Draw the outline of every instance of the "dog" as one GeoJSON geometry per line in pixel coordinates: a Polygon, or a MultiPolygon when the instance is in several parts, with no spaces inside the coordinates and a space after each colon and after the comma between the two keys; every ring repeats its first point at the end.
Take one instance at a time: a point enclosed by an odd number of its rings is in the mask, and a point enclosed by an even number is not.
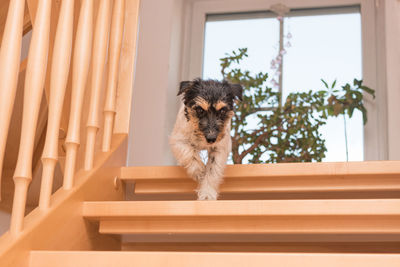
{"type": "Polygon", "coordinates": [[[180,83],[178,95],[182,97],[182,105],[178,113],[175,125],[169,140],[172,151],[179,165],[183,166],[190,177],[199,183],[197,190],[198,200],[217,200],[219,192],[219,186],[223,179],[223,175],[226,163],[232,147],[230,132],[231,126],[231,120],[234,114],[234,101],[242,100],[243,87],[238,84],[233,84],[225,80],[221,82],[216,80],[208,80],[196,79],[192,81],[184,81],[180,83]],[[206,165],[202,160],[200,154],[201,150],[206,150],[208,155],[206,165]]]}

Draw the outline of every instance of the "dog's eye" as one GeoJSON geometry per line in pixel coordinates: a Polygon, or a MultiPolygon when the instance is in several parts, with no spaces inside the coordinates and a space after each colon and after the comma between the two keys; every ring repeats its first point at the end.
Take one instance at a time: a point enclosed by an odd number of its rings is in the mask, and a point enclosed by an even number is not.
{"type": "Polygon", "coordinates": [[[225,108],[220,109],[219,112],[220,115],[225,115],[227,111],[227,108],[223,107],[225,108]]]}
{"type": "Polygon", "coordinates": [[[195,110],[198,116],[203,116],[205,114],[205,110],[200,107],[196,107],[195,110]]]}

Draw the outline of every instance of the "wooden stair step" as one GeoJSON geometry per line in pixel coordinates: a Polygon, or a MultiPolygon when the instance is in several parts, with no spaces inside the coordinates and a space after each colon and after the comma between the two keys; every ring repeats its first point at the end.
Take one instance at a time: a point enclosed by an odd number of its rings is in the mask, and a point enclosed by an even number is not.
{"type": "MultiPolygon", "coordinates": [[[[374,192],[384,192],[391,197],[400,198],[400,161],[372,161],[370,162],[349,162],[315,163],[262,164],[242,165],[227,165],[224,181],[220,189],[223,194],[230,193],[268,193],[272,194],[281,193],[300,193],[304,192],[313,193],[321,192],[330,194],[334,193],[363,192],[360,196],[366,198],[371,198],[365,196],[374,192]]],[[[120,178],[123,182],[135,182],[135,194],[139,195],[148,194],[193,194],[197,184],[189,178],[182,167],[174,166],[153,166],[151,167],[122,167],[120,178]]],[[[376,196],[380,198],[382,194],[376,196]]]]}
{"type": "Polygon", "coordinates": [[[87,219],[100,221],[100,233],[119,234],[267,234],[274,235],[278,234],[295,235],[319,234],[338,235],[342,234],[375,235],[400,235],[400,199],[368,199],[366,200],[244,200],[222,201],[135,201],[113,202],[84,202],[83,207],[83,216],[87,219]]]}
{"type": "Polygon", "coordinates": [[[243,242],[243,240],[239,239],[232,242],[223,242],[219,241],[215,242],[193,242],[193,240],[185,242],[150,242],[147,238],[146,242],[139,242],[135,239],[131,242],[123,242],[121,246],[121,251],[163,251],[198,252],[249,252],[282,253],[392,253],[400,254],[400,242],[315,242],[272,242],[269,240],[262,242],[243,242]]]}
{"type": "Polygon", "coordinates": [[[322,266],[327,267],[352,267],[356,266],[371,267],[396,267],[400,266],[400,254],[341,254],[319,253],[225,253],[203,252],[117,252],[85,251],[32,251],[30,254],[30,267],[107,267],[111,266],[126,267],[136,266],[151,267],[203,267],[213,266],[224,267],[244,267],[283,267],[318,267],[322,266]]]}

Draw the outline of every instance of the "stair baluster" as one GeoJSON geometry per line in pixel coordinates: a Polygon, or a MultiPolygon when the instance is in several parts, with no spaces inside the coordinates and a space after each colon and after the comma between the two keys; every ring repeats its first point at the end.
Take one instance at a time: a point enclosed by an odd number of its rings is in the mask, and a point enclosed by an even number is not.
{"type": "Polygon", "coordinates": [[[112,19],[111,30],[109,54],[108,76],[107,80],[106,89],[106,97],[104,111],[104,129],[102,149],[105,152],[109,151],[111,146],[111,140],[113,132],[113,128],[116,111],[117,83],[118,77],[118,73],[122,43],[124,23],[125,0],[115,0],[114,2],[112,19]]]}
{"type": "Polygon", "coordinates": [[[58,21],[55,39],[53,55],[51,71],[50,86],[49,114],[45,144],[42,159],[43,169],[39,205],[43,209],[49,208],[55,168],[58,158],[58,146],[59,130],[63,104],[68,78],[71,58],[73,29],[74,7],[74,0],[63,0],[58,21]]]}
{"type": "Polygon", "coordinates": [[[75,42],[73,61],[73,74],[70,117],[69,120],[66,142],[66,157],[64,179],[63,188],[67,190],[71,189],[74,183],[73,179],[75,172],[77,154],[80,143],[80,126],[82,114],[82,108],[90,61],[92,45],[93,19],[93,0],[84,0],[82,3],[79,18],[75,42]]]}
{"type": "Polygon", "coordinates": [[[42,98],[46,72],[49,41],[50,20],[51,6],[51,0],[42,0],[38,2],[37,14],[32,35],[28,58],[25,81],[23,115],[20,144],[17,163],[14,175],[15,191],[11,218],[10,233],[17,234],[21,232],[23,227],[23,221],[28,187],[32,179],[32,161],[35,135],[40,106],[40,102],[42,98]]]}
{"type": "Polygon", "coordinates": [[[0,182],[1,180],[1,174],[9,126],[13,109],[16,92],[20,62],[23,25],[25,0],[15,0],[10,2],[7,18],[3,35],[0,53],[0,114],[0,182]]]}
{"type": "Polygon", "coordinates": [[[106,55],[110,28],[111,16],[110,8],[111,2],[110,0],[102,0],[100,3],[99,9],[96,21],[96,25],[92,58],[91,94],[90,101],[89,112],[87,122],[87,132],[85,156],[85,164],[84,166],[85,170],[89,170],[93,168],[94,154],[95,142],[97,133],[100,127],[99,119],[100,97],[102,92],[103,76],[105,68],[106,55]]]}

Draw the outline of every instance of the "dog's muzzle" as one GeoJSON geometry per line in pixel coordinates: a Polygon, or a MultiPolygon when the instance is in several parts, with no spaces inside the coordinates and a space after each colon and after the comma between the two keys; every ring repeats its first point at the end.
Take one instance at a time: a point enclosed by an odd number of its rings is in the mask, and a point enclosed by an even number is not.
{"type": "Polygon", "coordinates": [[[211,144],[215,142],[216,141],[216,137],[208,138],[207,136],[206,141],[210,144],[211,144]]]}
{"type": "Polygon", "coordinates": [[[216,133],[210,133],[206,135],[205,136],[207,143],[211,144],[215,142],[217,139],[218,134],[216,133]]]}

